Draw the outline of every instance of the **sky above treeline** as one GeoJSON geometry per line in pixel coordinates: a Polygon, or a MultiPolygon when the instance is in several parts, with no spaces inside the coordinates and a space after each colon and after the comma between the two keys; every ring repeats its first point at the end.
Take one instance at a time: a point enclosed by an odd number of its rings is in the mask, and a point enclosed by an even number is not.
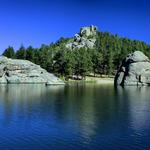
{"type": "Polygon", "coordinates": [[[100,31],[108,31],[123,37],[127,37],[133,39],[141,40],[145,42],[150,44],[150,0],[0,0],[0,53],[10,45],[17,49],[18,49],[22,43],[27,48],[30,44],[34,47],[40,47],[41,44],[49,44],[56,41],[61,37],[71,37],[80,30],[80,27],[84,26],[88,26],[92,24],[98,26],[100,31]]]}

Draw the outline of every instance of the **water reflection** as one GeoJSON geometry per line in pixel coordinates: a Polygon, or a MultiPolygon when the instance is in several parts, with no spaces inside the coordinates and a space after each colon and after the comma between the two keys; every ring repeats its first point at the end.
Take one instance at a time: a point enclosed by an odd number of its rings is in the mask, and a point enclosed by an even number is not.
{"type": "Polygon", "coordinates": [[[29,117],[34,113],[35,113],[36,108],[38,111],[38,108],[41,104],[41,107],[45,105],[43,101],[42,103],[44,97],[47,96],[47,98],[50,98],[46,95],[51,94],[51,98],[59,94],[56,93],[58,93],[64,89],[64,86],[59,86],[47,87],[47,88],[43,85],[17,85],[13,84],[11,85],[1,85],[0,88],[0,111],[1,113],[0,118],[2,119],[3,123],[8,124],[11,122],[11,119],[15,119],[15,117],[21,117],[19,116],[31,118],[29,117]]]}
{"type": "Polygon", "coordinates": [[[121,97],[125,97],[125,100],[128,101],[129,110],[128,112],[130,116],[130,120],[131,126],[135,131],[143,131],[143,129],[148,127],[148,124],[146,123],[150,122],[150,116],[149,118],[150,113],[149,108],[150,110],[150,87],[134,87],[130,86],[132,87],[126,87],[124,88],[118,87],[118,92],[121,97]]]}
{"type": "Polygon", "coordinates": [[[25,143],[30,140],[35,146],[35,150],[40,144],[42,149],[49,149],[49,145],[59,149],[64,149],[66,146],[73,149],[73,146],[77,146],[79,150],[82,147],[90,149],[109,149],[113,145],[115,149],[122,149],[123,144],[129,145],[133,144],[133,150],[136,142],[132,139],[132,136],[146,135],[150,133],[149,129],[150,125],[150,110],[149,112],[150,104],[150,87],[124,87],[126,88],[119,87],[116,89],[112,86],[92,84],[71,84],[73,85],[59,86],[52,86],[46,87],[43,85],[6,85],[0,86],[0,130],[4,137],[0,137],[0,141],[5,141],[7,146],[8,144],[7,139],[12,141],[14,145],[19,147],[17,142],[15,140],[15,136],[18,141],[25,143]],[[19,139],[23,137],[23,140],[19,139]],[[11,135],[13,135],[13,140],[11,135]]]}

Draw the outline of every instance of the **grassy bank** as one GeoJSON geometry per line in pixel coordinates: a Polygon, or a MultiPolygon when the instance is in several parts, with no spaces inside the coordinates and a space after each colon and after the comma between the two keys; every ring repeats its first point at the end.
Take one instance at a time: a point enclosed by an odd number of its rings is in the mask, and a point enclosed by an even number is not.
{"type": "Polygon", "coordinates": [[[78,80],[70,79],[67,81],[64,82],[71,83],[83,83],[81,82],[86,83],[91,83],[106,84],[113,84],[114,82],[114,78],[112,77],[108,77],[104,76],[100,77],[95,77],[87,76],[85,80],[78,80]]]}

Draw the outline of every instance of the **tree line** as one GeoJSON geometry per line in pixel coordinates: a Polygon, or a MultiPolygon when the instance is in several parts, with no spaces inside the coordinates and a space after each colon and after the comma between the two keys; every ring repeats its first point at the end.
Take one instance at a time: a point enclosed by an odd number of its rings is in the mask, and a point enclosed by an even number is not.
{"type": "Polygon", "coordinates": [[[123,59],[127,55],[132,52],[139,50],[143,52],[150,58],[150,45],[147,44],[143,42],[136,40],[131,40],[127,38],[122,38],[117,35],[114,35],[108,32],[98,32],[97,34],[95,47],[92,49],[83,48],[79,49],[71,50],[66,48],[66,43],[71,39],[67,38],[60,38],[56,43],[52,43],[49,45],[42,44],[40,48],[34,48],[30,45],[27,49],[22,45],[18,50],[14,50],[14,48],[10,46],[3,52],[3,55],[9,58],[23,59],[28,60],[34,63],[39,65],[43,68],[47,70],[49,72],[51,72],[60,77],[65,77],[66,80],[74,77],[78,79],[83,79],[88,75],[93,74],[94,76],[97,75],[113,75],[115,74],[123,59]]]}

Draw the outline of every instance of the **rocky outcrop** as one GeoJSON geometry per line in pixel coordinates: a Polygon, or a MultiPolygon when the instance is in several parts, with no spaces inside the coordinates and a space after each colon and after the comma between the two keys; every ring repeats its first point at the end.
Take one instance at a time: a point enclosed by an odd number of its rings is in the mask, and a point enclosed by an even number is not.
{"type": "Polygon", "coordinates": [[[119,69],[115,77],[115,85],[120,85],[124,86],[129,85],[136,85],[134,86],[143,85],[150,85],[150,62],[148,57],[144,55],[141,51],[136,51],[133,53],[128,55],[122,62],[122,64],[119,69]]]}
{"type": "Polygon", "coordinates": [[[20,84],[24,83],[27,84],[38,84],[36,83],[45,84],[64,84],[64,82],[52,74],[48,73],[46,70],[41,68],[40,66],[33,63],[29,61],[25,60],[14,59],[10,59],[6,57],[2,56],[0,56],[0,84],[7,84],[11,83],[20,84]]]}
{"type": "Polygon", "coordinates": [[[91,25],[90,27],[85,27],[81,28],[80,32],[79,34],[75,34],[74,39],[73,37],[73,42],[68,43],[66,46],[68,49],[75,49],[84,48],[82,47],[87,48],[91,48],[91,50],[94,46],[96,41],[97,30],[98,30],[96,26],[91,25]]]}

